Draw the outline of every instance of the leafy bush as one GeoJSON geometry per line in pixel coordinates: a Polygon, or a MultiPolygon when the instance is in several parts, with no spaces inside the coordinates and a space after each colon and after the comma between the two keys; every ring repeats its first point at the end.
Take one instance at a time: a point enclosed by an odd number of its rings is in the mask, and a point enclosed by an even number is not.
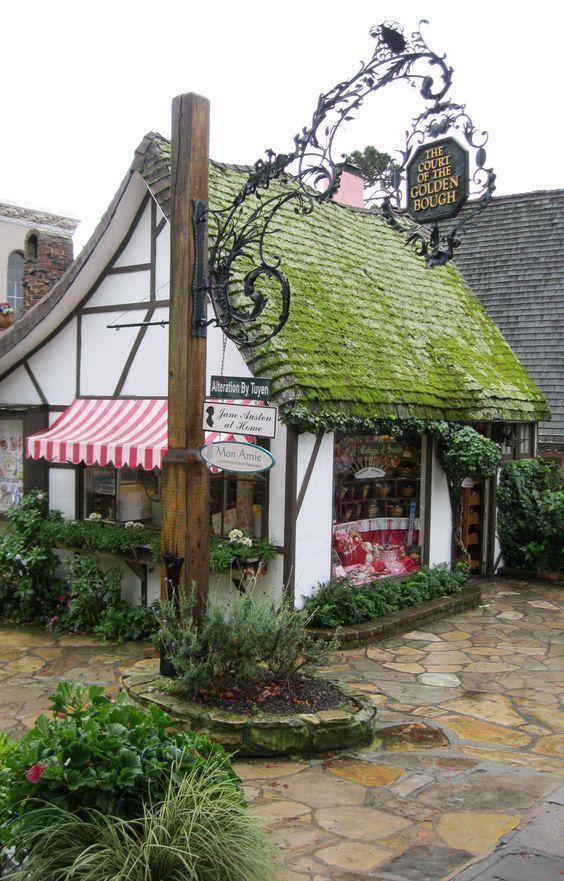
{"type": "Polygon", "coordinates": [[[505,563],[510,566],[541,571],[564,571],[564,482],[561,473],[556,466],[549,465],[540,459],[507,462],[503,467],[498,490],[498,532],[502,552],[505,563]]]}
{"type": "Polygon", "coordinates": [[[13,508],[7,513],[8,525],[0,538],[0,617],[12,619],[17,622],[46,621],[51,617],[57,607],[61,586],[54,574],[59,561],[44,533],[44,526],[48,519],[47,496],[39,491],[33,491],[25,497],[21,508],[13,508]]]}
{"type": "Polygon", "coordinates": [[[446,563],[432,567],[423,567],[402,581],[391,579],[382,580],[357,587],[349,579],[335,579],[320,585],[314,594],[306,599],[304,609],[311,625],[325,627],[349,626],[386,615],[403,608],[419,605],[420,603],[462,590],[468,581],[468,571],[466,566],[459,564],[452,573],[446,563]]]}
{"type": "Polygon", "coordinates": [[[5,795],[1,824],[4,843],[16,842],[19,849],[18,860],[27,852],[27,820],[31,799],[38,799],[82,816],[85,809],[92,808],[127,819],[139,816],[150,796],[156,802],[167,792],[162,772],[176,762],[178,783],[187,772],[208,773],[210,758],[214,761],[218,779],[235,779],[224,749],[198,733],[173,731],[171,718],[153,704],[147,713],[130,703],[120,694],[114,703],[98,685],[86,688],[63,681],[50,699],[54,716],[50,721],[44,714],[38,718],[33,729],[23,736],[7,754],[0,779],[5,795]]]}
{"type": "Polygon", "coordinates": [[[100,568],[96,557],[85,554],[77,554],[63,562],[68,585],[68,593],[62,598],[65,604],[58,616],[54,616],[50,623],[60,629],[73,632],[94,633],[106,639],[118,642],[150,637],[158,628],[158,614],[155,608],[132,607],[121,598],[122,569],[115,568],[106,572],[100,568]]]}
{"type": "Polygon", "coordinates": [[[167,624],[162,633],[165,650],[178,674],[178,682],[187,693],[193,694],[199,690],[235,688],[244,691],[262,681],[285,686],[298,675],[311,675],[316,666],[326,663],[329,655],[336,645],[322,643],[313,639],[304,629],[308,614],[294,610],[286,600],[277,604],[265,599],[254,600],[247,594],[236,598],[229,610],[220,603],[208,604],[201,627],[197,628],[192,621],[190,608],[183,610],[183,626],[174,623],[173,615],[164,613],[167,624]]]}
{"type": "Polygon", "coordinates": [[[207,759],[179,779],[179,768],[173,767],[161,802],[151,798],[138,819],[124,821],[93,811],[78,816],[54,806],[33,811],[27,825],[30,855],[22,869],[13,876],[13,881],[68,881],[78,878],[88,881],[175,881],[186,879],[193,881],[274,881],[279,876],[267,840],[249,814],[240,797],[235,782],[224,774],[216,759],[207,759]]]}

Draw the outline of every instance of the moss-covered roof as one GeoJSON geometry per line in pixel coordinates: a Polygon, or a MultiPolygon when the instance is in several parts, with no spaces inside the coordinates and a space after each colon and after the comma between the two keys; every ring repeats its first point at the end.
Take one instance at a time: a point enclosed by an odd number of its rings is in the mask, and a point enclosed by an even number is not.
{"type": "MultiPolygon", "coordinates": [[[[424,417],[465,421],[498,420],[534,420],[548,416],[545,400],[453,265],[431,270],[378,215],[332,203],[317,206],[311,215],[299,215],[289,206],[282,211],[270,252],[281,256],[281,267],[292,288],[290,318],[280,334],[260,348],[242,351],[254,374],[272,378],[278,403],[306,403],[311,407],[369,417],[424,417]]],[[[165,213],[169,215],[170,144],[159,135],[148,135],[138,151],[137,166],[165,213]]],[[[246,168],[210,163],[210,201],[213,208],[227,205],[246,177],[246,168]]],[[[285,185],[275,182],[271,190],[285,185]]]]}

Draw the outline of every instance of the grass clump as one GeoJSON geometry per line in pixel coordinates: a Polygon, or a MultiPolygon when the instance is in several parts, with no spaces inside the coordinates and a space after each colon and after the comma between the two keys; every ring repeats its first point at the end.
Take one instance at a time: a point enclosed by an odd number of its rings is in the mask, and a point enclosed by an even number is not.
{"type": "Polygon", "coordinates": [[[236,783],[218,772],[217,760],[210,756],[203,769],[193,769],[179,778],[179,767],[173,767],[162,800],[148,799],[140,817],[126,820],[91,810],[80,816],[54,805],[36,805],[28,821],[29,855],[23,865],[6,877],[13,881],[131,881],[270,881],[275,881],[279,871],[272,857],[269,845],[240,797],[236,783]]]}

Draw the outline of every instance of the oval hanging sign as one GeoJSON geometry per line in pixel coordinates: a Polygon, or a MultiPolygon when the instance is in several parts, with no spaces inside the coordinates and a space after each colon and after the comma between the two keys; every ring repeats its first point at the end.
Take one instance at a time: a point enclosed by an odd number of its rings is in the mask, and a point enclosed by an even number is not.
{"type": "Polygon", "coordinates": [[[261,472],[271,469],[275,463],[275,458],[268,450],[254,444],[234,441],[217,441],[207,445],[201,449],[201,456],[207,464],[214,466],[225,471],[250,473],[251,472],[261,472]]]}

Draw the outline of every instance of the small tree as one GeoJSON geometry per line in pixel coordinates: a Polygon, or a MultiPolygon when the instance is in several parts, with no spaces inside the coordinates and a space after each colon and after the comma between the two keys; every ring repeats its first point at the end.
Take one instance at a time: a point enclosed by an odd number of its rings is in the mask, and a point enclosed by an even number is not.
{"type": "Polygon", "coordinates": [[[388,153],[380,151],[372,145],[367,145],[363,151],[356,150],[347,156],[347,160],[359,167],[363,177],[366,190],[376,187],[380,189],[395,188],[397,184],[395,178],[398,166],[388,153]]]}

